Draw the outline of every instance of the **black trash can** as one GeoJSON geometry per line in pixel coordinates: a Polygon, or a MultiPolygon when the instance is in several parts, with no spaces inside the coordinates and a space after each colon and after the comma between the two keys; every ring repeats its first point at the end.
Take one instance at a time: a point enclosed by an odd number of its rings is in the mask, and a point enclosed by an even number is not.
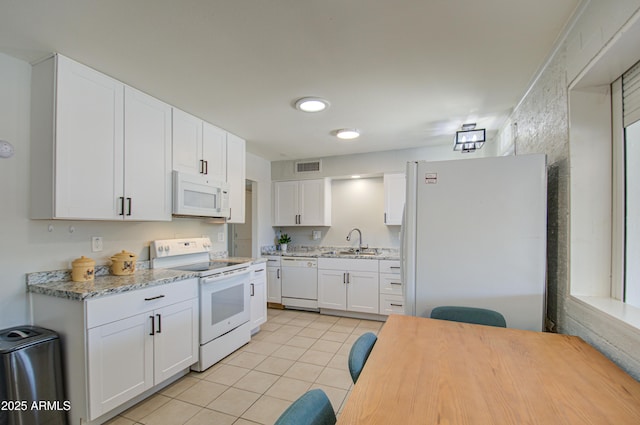
{"type": "Polygon", "coordinates": [[[71,406],[64,398],[63,376],[61,365],[60,340],[56,333],[47,329],[31,326],[19,326],[0,330],[0,404],[0,425],[67,425],[67,413],[71,406]]]}

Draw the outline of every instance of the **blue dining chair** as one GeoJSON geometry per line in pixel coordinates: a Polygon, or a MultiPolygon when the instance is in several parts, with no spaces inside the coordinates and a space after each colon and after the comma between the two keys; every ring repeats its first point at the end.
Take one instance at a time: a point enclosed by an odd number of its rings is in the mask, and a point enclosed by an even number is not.
{"type": "Polygon", "coordinates": [[[334,425],[336,422],[336,417],[332,406],[326,394],[320,389],[314,389],[305,393],[288,407],[277,420],[274,425],[334,425]]]}
{"type": "Polygon", "coordinates": [[[377,340],[377,336],[371,332],[367,332],[359,337],[354,343],[350,351],[348,362],[349,369],[352,379],[355,384],[377,340]]]}
{"type": "Polygon", "coordinates": [[[497,311],[481,308],[457,306],[440,306],[435,308],[431,311],[430,318],[445,320],[468,323],[485,325],[499,327],[506,327],[506,321],[503,315],[497,311]]]}

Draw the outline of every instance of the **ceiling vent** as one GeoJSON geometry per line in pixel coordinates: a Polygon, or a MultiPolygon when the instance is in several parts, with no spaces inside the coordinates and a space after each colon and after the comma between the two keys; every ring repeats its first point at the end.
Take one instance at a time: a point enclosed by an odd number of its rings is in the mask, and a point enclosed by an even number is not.
{"type": "Polygon", "coordinates": [[[318,160],[317,161],[297,162],[295,164],[295,172],[298,173],[321,172],[321,162],[322,161],[318,160]]]}

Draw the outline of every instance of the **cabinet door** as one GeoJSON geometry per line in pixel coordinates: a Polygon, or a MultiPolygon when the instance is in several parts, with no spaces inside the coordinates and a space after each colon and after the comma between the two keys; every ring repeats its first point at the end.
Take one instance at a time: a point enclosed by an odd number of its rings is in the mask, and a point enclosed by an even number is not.
{"type": "Polygon", "coordinates": [[[379,292],[378,273],[372,272],[349,271],[348,274],[347,295],[347,305],[346,309],[350,311],[373,313],[377,314],[379,310],[379,292]]]}
{"type": "Polygon", "coordinates": [[[281,290],[280,267],[267,267],[267,301],[272,303],[276,303],[280,304],[282,301],[281,294],[281,290]]]}
{"type": "Polygon", "coordinates": [[[123,197],[123,100],[124,84],[62,56],[57,57],[56,121],[55,160],[55,209],[54,214],[56,218],[105,219],[117,219],[120,206],[119,197],[123,197]]]}
{"type": "Polygon", "coordinates": [[[327,308],[339,310],[346,310],[347,306],[346,299],[346,272],[339,270],[330,270],[318,269],[318,306],[321,308],[327,308]]]}
{"type": "Polygon", "coordinates": [[[406,185],[405,176],[402,172],[398,174],[385,174],[383,179],[384,183],[384,194],[385,204],[384,223],[387,225],[402,225],[402,217],[406,195],[405,190],[406,185]]]}
{"type": "Polygon", "coordinates": [[[173,108],[173,116],[172,120],[173,126],[173,169],[179,171],[195,174],[201,173],[203,169],[202,154],[202,135],[203,121],[198,118],[178,109],[173,108]]]}
{"type": "Polygon", "coordinates": [[[199,325],[198,318],[198,299],[193,299],[170,305],[154,311],[155,328],[154,337],[154,383],[158,384],[182,370],[187,368],[198,361],[198,334],[199,325]]]}
{"type": "Polygon", "coordinates": [[[251,327],[252,331],[256,330],[261,324],[265,323],[267,319],[266,302],[266,276],[265,267],[262,266],[254,272],[254,278],[251,283],[251,302],[250,306],[251,310],[251,327]]]}
{"type": "MultiPolygon", "coordinates": [[[[87,342],[88,362],[89,415],[92,420],[151,388],[154,384],[153,374],[154,362],[153,354],[154,338],[151,334],[151,313],[145,313],[89,329],[87,342]]],[[[84,367],[81,365],[67,365],[71,367],[84,367]]]]}
{"type": "Polygon", "coordinates": [[[299,224],[306,225],[325,225],[325,180],[303,180],[299,182],[300,187],[299,212],[300,216],[299,220],[299,224]]]}
{"type": "Polygon", "coordinates": [[[229,194],[230,216],[226,223],[244,223],[245,219],[245,190],[246,176],[245,163],[246,159],[245,148],[245,141],[229,132],[227,135],[227,182],[229,185],[229,194]]]}
{"type": "Polygon", "coordinates": [[[125,202],[124,219],[171,221],[171,106],[132,88],[125,86],[125,190],[124,194],[125,202]]]}
{"type": "Polygon", "coordinates": [[[227,182],[227,132],[204,121],[203,127],[202,158],[204,162],[204,173],[213,180],[221,182],[227,182]]]}
{"type": "Polygon", "coordinates": [[[274,205],[273,220],[273,225],[278,226],[293,225],[297,224],[299,189],[298,181],[283,181],[274,183],[273,201],[274,205]]]}

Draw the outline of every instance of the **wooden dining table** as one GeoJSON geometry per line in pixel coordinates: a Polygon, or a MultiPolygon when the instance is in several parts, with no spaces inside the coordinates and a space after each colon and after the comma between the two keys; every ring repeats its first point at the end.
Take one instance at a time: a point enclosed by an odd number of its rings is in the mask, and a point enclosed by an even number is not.
{"type": "Polygon", "coordinates": [[[475,424],[517,425],[602,424],[640,424],[640,384],[597,350],[577,336],[510,329],[407,316],[391,315],[383,326],[371,354],[338,419],[338,425],[448,424],[457,425],[475,424]]]}

